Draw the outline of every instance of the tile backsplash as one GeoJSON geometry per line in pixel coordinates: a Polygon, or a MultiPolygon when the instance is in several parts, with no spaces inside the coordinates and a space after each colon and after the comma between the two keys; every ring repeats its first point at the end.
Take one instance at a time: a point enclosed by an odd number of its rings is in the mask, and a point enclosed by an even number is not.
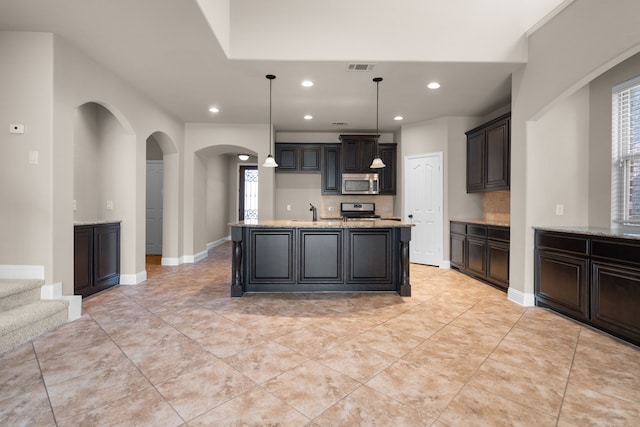
{"type": "Polygon", "coordinates": [[[506,222],[510,222],[510,191],[505,191],[483,192],[483,203],[484,219],[488,220],[506,222]]]}
{"type": "Polygon", "coordinates": [[[393,217],[394,200],[394,196],[390,195],[377,195],[373,196],[363,195],[351,195],[347,196],[341,195],[323,195],[321,198],[321,202],[319,212],[319,217],[324,218],[340,218],[340,204],[343,202],[370,202],[375,203],[375,208],[376,214],[385,217],[393,217]]]}

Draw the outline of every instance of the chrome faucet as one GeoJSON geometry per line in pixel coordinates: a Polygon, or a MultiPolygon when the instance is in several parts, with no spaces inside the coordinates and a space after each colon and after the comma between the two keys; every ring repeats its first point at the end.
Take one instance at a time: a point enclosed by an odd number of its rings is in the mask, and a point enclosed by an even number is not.
{"type": "Polygon", "coordinates": [[[310,203],[310,207],[311,206],[309,210],[312,211],[312,219],[314,222],[317,221],[317,208],[310,203]]]}

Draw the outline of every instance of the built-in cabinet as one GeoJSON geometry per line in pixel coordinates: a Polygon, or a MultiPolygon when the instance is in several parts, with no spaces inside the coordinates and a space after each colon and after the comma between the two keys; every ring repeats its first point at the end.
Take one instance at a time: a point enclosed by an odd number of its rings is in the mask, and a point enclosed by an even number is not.
{"type": "Polygon", "coordinates": [[[321,173],[321,146],[313,144],[299,144],[277,143],[275,146],[275,159],[278,164],[277,172],[312,173],[321,173]]]}
{"type": "Polygon", "coordinates": [[[450,221],[450,262],[452,267],[463,273],[491,284],[506,291],[509,286],[509,263],[510,241],[510,228],[504,226],[450,221]]]}
{"type": "Polygon", "coordinates": [[[119,283],[120,279],[120,223],[74,225],[74,294],[85,297],[106,289],[119,283]]]}
{"type": "Polygon", "coordinates": [[[467,137],[467,192],[480,192],[506,190],[510,189],[510,112],[466,133],[467,137]]]}
{"type": "Polygon", "coordinates": [[[341,144],[308,144],[276,143],[275,158],[278,165],[276,173],[322,173],[322,194],[341,194],[341,181],[342,173],[379,173],[379,194],[395,195],[397,184],[397,144],[391,143],[379,144],[378,150],[381,158],[386,166],[380,169],[370,169],[369,167],[375,155],[375,140],[372,135],[341,135],[341,144]]]}
{"type": "Polygon", "coordinates": [[[322,146],[322,194],[341,194],[342,165],[341,160],[342,147],[338,144],[326,144],[322,146]]]}
{"type": "Polygon", "coordinates": [[[541,230],[535,230],[535,261],[534,282],[536,305],[547,307],[605,331],[638,345],[640,340],[640,240],[619,237],[541,230]]]}

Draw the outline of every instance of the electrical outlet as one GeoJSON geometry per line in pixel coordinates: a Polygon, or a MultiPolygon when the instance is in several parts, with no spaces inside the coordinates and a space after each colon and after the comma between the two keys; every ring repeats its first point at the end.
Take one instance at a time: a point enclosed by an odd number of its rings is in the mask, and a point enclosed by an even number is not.
{"type": "Polygon", "coordinates": [[[291,211],[291,205],[287,205],[286,208],[287,211],[291,211]]]}
{"type": "Polygon", "coordinates": [[[77,209],[77,201],[75,200],[73,200],[73,211],[76,211],[77,209]]]}
{"type": "Polygon", "coordinates": [[[556,204],[556,215],[558,216],[562,216],[564,213],[564,205],[562,204],[556,204]]]}
{"type": "Polygon", "coordinates": [[[29,151],[29,164],[38,164],[39,162],[38,155],[38,151],[29,151]]]}
{"type": "Polygon", "coordinates": [[[109,200],[107,200],[106,203],[106,210],[111,211],[113,210],[113,201],[109,200]]]}

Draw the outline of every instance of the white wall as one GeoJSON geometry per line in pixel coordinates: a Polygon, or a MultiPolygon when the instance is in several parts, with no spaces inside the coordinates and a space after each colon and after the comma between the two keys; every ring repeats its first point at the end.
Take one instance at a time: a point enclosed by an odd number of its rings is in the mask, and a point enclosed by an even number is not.
{"type": "Polygon", "coordinates": [[[321,194],[321,174],[276,173],[275,208],[275,218],[280,219],[312,219],[312,212],[309,211],[310,207],[310,203],[318,208],[318,215],[320,218],[321,194]],[[291,205],[291,210],[287,211],[286,206],[291,205]]]}
{"type": "MultiPolygon", "coordinates": [[[[43,33],[32,33],[0,32],[0,113],[2,128],[0,132],[0,229],[0,264],[15,265],[35,265],[44,266],[45,279],[50,282],[55,277],[52,263],[53,241],[52,203],[53,191],[52,171],[54,151],[51,131],[53,124],[53,87],[51,83],[53,68],[53,35],[43,33]],[[8,125],[13,123],[25,125],[25,134],[8,134],[8,125]],[[29,151],[38,152],[38,164],[29,164],[29,151]]],[[[72,206],[69,200],[69,212],[72,206]]]]}
{"type": "Polygon", "coordinates": [[[640,75],[640,54],[637,54],[596,78],[590,85],[590,164],[589,187],[589,222],[591,226],[609,227],[611,223],[611,145],[612,87],[618,84],[640,75]]]}
{"type": "Polygon", "coordinates": [[[232,192],[231,189],[233,185],[229,180],[230,176],[229,172],[231,160],[229,155],[219,155],[217,156],[212,156],[206,159],[206,171],[207,175],[206,188],[206,198],[207,202],[206,217],[206,240],[205,244],[217,241],[229,235],[229,229],[227,224],[231,222],[229,218],[229,206],[237,192],[232,192]]]}
{"type": "MultiPolygon", "coordinates": [[[[520,303],[533,304],[533,226],[547,225],[536,221],[548,221],[548,205],[539,206],[537,194],[542,191],[536,181],[539,177],[537,161],[543,156],[533,154],[538,152],[535,147],[549,143],[543,139],[554,132],[546,123],[560,127],[553,107],[561,104],[595,78],[640,50],[640,27],[636,22],[640,12],[640,2],[633,0],[621,0],[614,2],[604,2],[597,0],[581,0],[574,3],[529,37],[529,62],[512,75],[512,113],[511,236],[510,281],[509,298],[520,303]],[[539,120],[544,120],[542,125],[535,124],[539,120]],[[545,117],[545,113],[552,111],[550,116],[545,117]]],[[[584,115],[589,106],[585,106],[587,96],[583,92],[560,107],[566,113],[571,112],[574,129],[562,126],[557,129],[566,135],[573,132],[576,139],[580,135],[591,139],[590,131],[585,135],[584,115]]],[[[583,143],[570,139],[557,143],[563,145],[567,143],[573,156],[580,156],[575,147],[584,147],[583,143]]],[[[551,158],[555,152],[566,149],[554,145],[552,152],[546,154],[551,158]]],[[[578,185],[580,192],[584,194],[584,189],[578,185]]]]}

